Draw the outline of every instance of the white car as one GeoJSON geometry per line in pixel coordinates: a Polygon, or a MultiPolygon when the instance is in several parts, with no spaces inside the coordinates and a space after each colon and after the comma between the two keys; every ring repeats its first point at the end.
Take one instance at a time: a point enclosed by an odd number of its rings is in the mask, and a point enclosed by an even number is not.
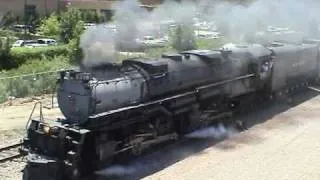
{"type": "Polygon", "coordinates": [[[53,46],[57,45],[57,44],[56,40],[52,39],[39,39],[37,40],[18,40],[11,46],[14,47],[26,47],[31,48],[40,47],[49,46],[53,46]]]}
{"type": "Polygon", "coordinates": [[[18,40],[11,46],[14,47],[25,47],[30,45],[33,44],[37,43],[37,41],[33,40],[18,40]]]}
{"type": "Polygon", "coordinates": [[[52,39],[39,39],[34,42],[36,43],[31,43],[24,46],[31,48],[41,47],[52,46],[56,46],[57,44],[56,40],[52,39]]]}
{"type": "Polygon", "coordinates": [[[24,43],[24,40],[18,40],[11,46],[14,47],[22,47],[24,43]]]}
{"type": "Polygon", "coordinates": [[[211,31],[196,30],[194,31],[197,38],[202,39],[219,39],[221,35],[219,32],[211,31]]]}
{"type": "Polygon", "coordinates": [[[140,44],[152,47],[158,47],[156,46],[162,47],[160,46],[165,46],[165,45],[168,41],[166,37],[160,38],[156,38],[152,36],[145,36],[141,39],[136,39],[136,42],[140,44]]]}
{"type": "Polygon", "coordinates": [[[57,44],[56,40],[52,39],[38,39],[37,42],[39,44],[44,44],[52,46],[58,45],[57,44]]]}

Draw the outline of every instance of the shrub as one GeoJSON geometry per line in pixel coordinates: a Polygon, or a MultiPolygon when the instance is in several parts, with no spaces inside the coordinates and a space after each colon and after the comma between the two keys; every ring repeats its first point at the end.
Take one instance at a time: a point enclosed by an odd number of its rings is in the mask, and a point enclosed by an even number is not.
{"type": "Polygon", "coordinates": [[[51,58],[55,57],[56,56],[67,56],[68,54],[68,50],[66,45],[62,45],[60,46],[53,46],[37,48],[27,48],[23,47],[19,48],[13,48],[11,51],[11,58],[14,62],[16,64],[20,66],[28,60],[38,59],[51,58]]]}
{"type": "Polygon", "coordinates": [[[6,101],[8,96],[8,86],[6,81],[0,81],[0,103],[6,101]]]}
{"type": "Polygon", "coordinates": [[[45,93],[53,93],[55,85],[57,76],[57,71],[61,69],[68,69],[71,67],[68,63],[68,59],[64,56],[58,56],[53,58],[44,60],[40,59],[29,61],[18,68],[7,71],[0,72],[0,103],[6,100],[8,96],[21,97],[44,94],[45,93]],[[25,76],[21,76],[22,73],[25,76]]]}
{"type": "Polygon", "coordinates": [[[145,50],[146,57],[158,58],[161,57],[162,54],[165,53],[176,52],[176,50],[169,46],[164,46],[166,47],[153,48],[149,48],[145,50]]]}
{"type": "Polygon", "coordinates": [[[49,36],[58,37],[59,33],[60,35],[60,30],[59,25],[60,27],[59,17],[57,15],[53,14],[47,18],[43,20],[38,30],[39,31],[40,31],[42,35],[49,36]]]}
{"type": "Polygon", "coordinates": [[[9,30],[0,30],[0,36],[3,37],[12,37],[16,36],[17,33],[9,30]]]}
{"type": "Polygon", "coordinates": [[[10,68],[15,66],[15,64],[12,60],[10,54],[10,47],[9,42],[11,41],[7,38],[8,39],[0,39],[0,69],[6,68],[10,68]]]}
{"type": "Polygon", "coordinates": [[[184,51],[194,49],[196,48],[195,38],[193,26],[191,25],[185,24],[181,24],[179,25],[178,25],[174,33],[171,34],[172,43],[172,47],[177,50],[180,51],[184,51]]]}
{"type": "Polygon", "coordinates": [[[56,56],[53,58],[35,59],[31,61],[28,61],[24,64],[15,69],[0,71],[0,78],[23,75],[24,74],[28,74],[56,70],[63,68],[70,68],[71,66],[68,62],[68,58],[64,56],[56,56]]]}
{"type": "Polygon", "coordinates": [[[88,22],[95,23],[99,23],[100,19],[100,18],[96,10],[90,10],[84,9],[82,10],[81,11],[81,17],[83,21],[88,22]]]}
{"type": "Polygon", "coordinates": [[[81,15],[81,11],[77,9],[73,8],[69,8],[67,11],[61,14],[60,27],[59,25],[60,31],[60,37],[63,43],[69,43],[70,40],[77,38],[79,38],[80,34],[79,35],[78,29],[80,25],[79,23],[83,24],[82,25],[81,30],[85,29],[84,28],[81,15]]]}
{"type": "Polygon", "coordinates": [[[219,47],[220,47],[227,42],[226,39],[222,38],[218,38],[220,39],[198,39],[196,42],[198,50],[199,49],[215,49],[219,47]]]}
{"type": "Polygon", "coordinates": [[[16,22],[16,18],[12,11],[7,11],[9,12],[6,12],[0,20],[2,27],[3,25],[6,29],[7,28],[16,22]]]}

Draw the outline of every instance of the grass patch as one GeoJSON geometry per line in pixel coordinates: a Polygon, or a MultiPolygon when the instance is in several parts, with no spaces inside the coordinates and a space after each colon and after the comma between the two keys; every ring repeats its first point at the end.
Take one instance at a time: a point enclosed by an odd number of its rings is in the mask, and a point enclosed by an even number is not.
{"type": "Polygon", "coordinates": [[[220,47],[228,42],[228,40],[224,38],[221,38],[217,39],[198,39],[196,42],[197,49],[207,49],[212,50],[220,47]]]}
{"type": "Polygon", "coordinates": [[[65,69],[72,68],[67,57],[63,56],[56,56],[55,58],[49,59],[44,60],[40,59],[29,61],[22,65],[18,68],[0,72],[0,103],[5,101],[9,96],[13,96],[18,98],[49,93],[53,92],[56,82],[57,76],[57,72],[48,72],[49,71],[57,71],[61,69],[65,69]],[[49,73],[42,73],[43,72],[47,72],[49,73]],[[26,74],[23,76],[19,75],[26,74]],[[40,73],[42,74],[36,74],[40,73]]]}
{"type": "Polygon", "coordinates": [[[67,56],[69,52],[68,53],[68,49],[66,45],[62,45],[58,46],[52,46],[36,48],[30,48],[22,47],[12,48],[10,51],[11,59],[16,65],[20,66],[26,62],[32,60],[44,59],[46,60],[52,58],[53,58],[56,56],[67,56]]]}

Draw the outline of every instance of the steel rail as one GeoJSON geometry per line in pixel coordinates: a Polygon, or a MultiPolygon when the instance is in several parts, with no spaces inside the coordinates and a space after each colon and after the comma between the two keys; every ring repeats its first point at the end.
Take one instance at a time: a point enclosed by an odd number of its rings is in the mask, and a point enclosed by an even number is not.
{"type": "Polygon", "coordinates": [[[18,149],[22,144],[23,143],[16,143],[14,144],[0,148],[0,163],[1,163],[15,159],[23,156],[22,153],[21,155],[18,149]]]}

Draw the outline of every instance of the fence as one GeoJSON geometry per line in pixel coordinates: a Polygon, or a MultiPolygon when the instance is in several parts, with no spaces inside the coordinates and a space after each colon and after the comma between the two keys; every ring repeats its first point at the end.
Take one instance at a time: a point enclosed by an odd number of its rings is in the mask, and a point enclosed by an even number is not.
{"type": "Polygon", "coordinates": [[[6,77],[0,78],[0,103],[4,102],[5,101],[10,97],[21,98],[29,96],[39,95],[44,94],[51,93],[55,91],[56,81],[58,74],[61,70],[57,70],[59,71],[52,71],[36,73],[29,74],[17,76],[6,77]]]}

